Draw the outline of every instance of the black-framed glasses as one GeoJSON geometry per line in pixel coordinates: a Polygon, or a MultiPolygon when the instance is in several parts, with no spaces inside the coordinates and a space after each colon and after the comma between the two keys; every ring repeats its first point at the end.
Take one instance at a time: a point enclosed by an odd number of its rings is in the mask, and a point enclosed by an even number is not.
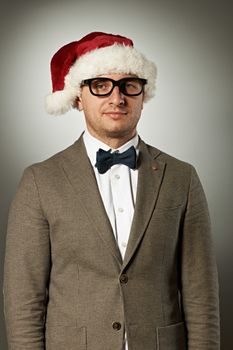
{"type": "Polygon", "coordinates": [[[145,79],[134,77],[128,77],[118,80],[117,81],[112,79],[103,77],[98,77],[100,78],[95,78],[83,80],[81,84],[81,86],[88,85],[90,91],[92,95],[97,96],[107,96],[111,94],[115,86],[119,87],[120,92],[127,96],[137,96],[141,94],[144,90],[144,86],[147,82],[147,80],[145,79]]]}

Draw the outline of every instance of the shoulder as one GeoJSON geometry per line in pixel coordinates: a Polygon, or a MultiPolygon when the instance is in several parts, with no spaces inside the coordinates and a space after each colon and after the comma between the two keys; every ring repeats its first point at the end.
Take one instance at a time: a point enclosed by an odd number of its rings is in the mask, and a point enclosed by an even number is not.
{"type": "Polygon", "coordinates": [[[85,156],[85,149],[83,144],[82,137],[81,137],[71,145],[61,151],[60,151],[48,158],[40,162],[39,162],[32,164],[25,169],[25,172],[31,172],[35,174],[43,174],[50,173],[50,174],[59,172],[63,165],[64,161],[70,162],[74,162],[77,158],[81,156],[85,156]]]}
{"type": "Polygon", "coordinates": [[[163,181],[166,183],[172,184],[175,189],[177,183],[179,187],[183,187],[188,188],[193,187],[202,187],[201,182],[198,173],[193,165],[188,162],[179,159],[155,147],[145,143],[140,140],[142,152],[146,157],[154,161],[158,169],[160,169],[163,173],[163,181]]]}
{"type": "Polygon", "coordinates": [[[169,193],[176,193],[176,195],[184,193],[190,193],[192,196],[194,193],[194,197],[202,203],[206,202],[204,190],[200,179],[195,167],[191,164],[185,161],[179,159],[159,149],[147,144],[145,144],[148,153],[154,160],[157,164],[159,168],[164,169],[163,174],[163,184],[169,186],[165,188],[170,188],[169,193]]]}
{"type": "Polygon", "coordinates": [[[172,170],[173,171],[184,172],[188,172],[188,173],[192,172],[194,168],[192,164],[183,160],[177,158],[167,153],[162,150],[155,147],[140,140],[140,142],[145,153],[145,149],[146,151],[150,157],[158,163],[162,163],[165,164],[166,169],[172,170]]]}

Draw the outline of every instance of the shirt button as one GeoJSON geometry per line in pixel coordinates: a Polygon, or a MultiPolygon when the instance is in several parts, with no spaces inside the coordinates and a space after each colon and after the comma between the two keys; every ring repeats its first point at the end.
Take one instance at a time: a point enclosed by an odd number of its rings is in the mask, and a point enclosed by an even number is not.
{"type": "Polygon", "coordinates": [[[116,174],[115,177],[118,181],[120,179],[120,175],[116,174]]]}
{"type": "Polygon", "coordinates": [[[120,207],[119,206],[118,211],[121,213],[125,212],[124,211],[124,209],[120,207]]]}
{"type": "Polygon", "coordinates": [[[122,284],[126,284],[128,281],[128,276],[126,274],[122,274],[120,277],[120,281],[122,284]]]}
{"type": "Polygon", "coordinates": [[[126,242],[122,242],[121,245],[124,249],[125,248],[127,247],[127,243],[126,242]]]}
{"type": "Polygon", "coordinates": [[[115,322],[112,324],[112,328],[117,331],[119,331],[121,328],[121,323],[117,322],[115,322]]]}

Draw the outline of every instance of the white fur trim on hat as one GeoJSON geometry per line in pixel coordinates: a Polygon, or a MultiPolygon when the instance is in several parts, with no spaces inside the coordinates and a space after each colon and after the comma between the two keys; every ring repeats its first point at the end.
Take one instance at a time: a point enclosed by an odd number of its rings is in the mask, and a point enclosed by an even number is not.
{"type": "Polygon", "coordinates": [[[76,98],[81,95],[81,87],[80,87],[82,80],[96,77],[100,75],[109,74],[130,74],[138,76],[136,77],[147,79],[147,83],[144,88],[144,102],[146,102],[154,96],[155,90],[155,83],[157,72],[155,64],[147,59],[144,55],[132,47],[118,44],[115,44],[111,46],[96,49],[80,57],[71,67],[65,78],[65,85],[63,90],[54,92],[46,97],[46,109],[49,114],[59,115],[64,113],[71,109],[74,105],[76,98]]]}

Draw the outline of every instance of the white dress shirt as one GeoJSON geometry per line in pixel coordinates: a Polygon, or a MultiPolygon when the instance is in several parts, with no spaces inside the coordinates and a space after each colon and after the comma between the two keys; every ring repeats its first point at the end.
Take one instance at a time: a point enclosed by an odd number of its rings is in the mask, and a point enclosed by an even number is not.
{"type": "MultiPolygon", "coordinates": [[[[130,232],[134,211],[136,195],[138,175],[138,170],[133,170],[122,164],[113,165],[106,173],[100,174],[95,166],[96,162],[96,153],[100,148],[107,151],[111,148],[94,137],[86,130],[83,137],[88,156],[90,160],[94,170],[98,186],[104,205],[107,214],[109,219],[123,259],[124,257],[130,232]]],[[[137,151],[138,139],[138,134],[136,136],[118,149],[112,149],[112,152],[117,151],[121,153],[125,151],[133,145],[137,151]]]]}
{"type": "MultiPolygon", "coordinates": [[[[104,205],[107,214],[109,219],[117,242],[123,259],[125,254],[126,249],[130,233],[131,226],[134,213],[138,176],[138,170],[133,170],[122,164],[113,165],[110,169],[103,174],[100,174],[95,166],[96,162],[96,153],[100,148],[107,151],[111,148],[94,137],[86,130],[83,137],[84,142],[87,152],[89,158],[94,170],[98,186],[104,205]]],[[[111,152],[118,151],[121,153],[125,151],[132,146],[134,146],[138,155],[137,145],[138,147],[138,134],[135,137],[119,148],[110,150],[111,152]]],[[[125,333],[125,340],[123,346],[123,350],[129,350],[125,333]]]]}

